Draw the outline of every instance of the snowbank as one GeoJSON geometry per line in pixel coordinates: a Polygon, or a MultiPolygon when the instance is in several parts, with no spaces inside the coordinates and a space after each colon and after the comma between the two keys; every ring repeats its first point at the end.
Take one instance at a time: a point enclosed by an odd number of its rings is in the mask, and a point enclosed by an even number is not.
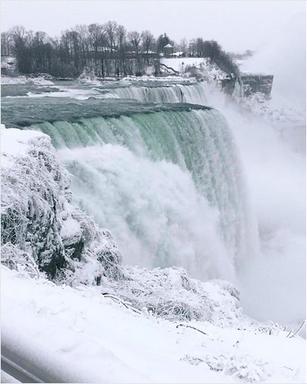
{"type": "Polygon", "coordinates": [[[57,286],[44,279],[26,279],[15,272],[2,267],[2,345],[9,347],[42,367],[49,367],[70,382],[138,382],[219,383],[236,382],[247,383],[258,382],[287,383],[304,381],[305,342],[299,337],[287,338],[284,331],[271,332],[243,324],[235,327],[218,326],[209,322],[198,322],[178,324],[157,318],[145,312],[137,313],[108,297],[103,296],[95,287],[80,287],[76,289],[65,286],[57,286]]]}
{"type": "Polygon", "coordinates": [[[15,161],[26,155],[32,142],[44,136],[39,132],[27,130],[28,131],[21,131],[23,130],[13,128],[8,131],[2,124],[1,126],[1,155],[2,153],[1,162],[1,168],[6,169],[14,167],[15,161]]]}

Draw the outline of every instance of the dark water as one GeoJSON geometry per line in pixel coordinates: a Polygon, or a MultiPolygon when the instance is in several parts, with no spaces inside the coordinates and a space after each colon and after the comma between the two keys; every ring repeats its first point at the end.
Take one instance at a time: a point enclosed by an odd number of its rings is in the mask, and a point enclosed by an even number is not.
{"type": "Polygon", "coordinates": [[[140,103],[133,100],[105,99],[96,99],[78,100],[71,98],[58,98],[52,97],[30,98],[3,98],[1,107],[2,117],[2,123],[9,127],[26,127],[38,123],[60,121],[77,121],[83,118],[106,117],[118,117],[122,115],[128,116],[135,113],[150,113],[164,111],[179,111],[200,110],[207,110],[212,108],[204,106],[183,103],[179,104],[160,104],[140,103]]]}

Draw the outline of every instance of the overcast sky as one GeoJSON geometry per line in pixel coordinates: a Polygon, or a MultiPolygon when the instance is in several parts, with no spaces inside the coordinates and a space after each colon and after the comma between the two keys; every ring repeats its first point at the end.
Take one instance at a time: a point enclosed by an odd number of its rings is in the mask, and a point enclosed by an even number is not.
{"type": "Polygon", "coordinates": [[[105,0],[1,0],[1,19],[2,31],[16,25],[23,25],[28,29],[45,31],[53,36],[59,35],[60,32],[77,24],[103,23],[109,20],[114,20],[122,24],[129,30],[136,30],[140,31],[148,29],[155,35],[165,32],[177,41],[184,37],[188,39],[200,36],[206,39],[217,39],[227,50],[242,51],[246,49],[258,49],[273,35],[281,31],[289,25],[288,21],[294,18],[305,19],[305,0],[276,0],[272,1],[264,0],[253,1],[249,0],[180,0],[115,0],[109,1],[105,0]]]}

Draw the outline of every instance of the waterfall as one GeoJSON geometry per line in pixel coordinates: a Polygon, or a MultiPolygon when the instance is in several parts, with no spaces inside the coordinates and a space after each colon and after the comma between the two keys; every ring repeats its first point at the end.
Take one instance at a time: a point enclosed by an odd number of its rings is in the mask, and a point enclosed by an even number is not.
{"type": "Polygon", "coordinates": [[[205,92],[205,87],[204,83],[199,82],[187,85],[179,84],[170,84],[166,86],[151,86],[147,84],[143,86],[138,86],[134,84],[127,86],[120,86],[109,89],[101,88],[102,89],[96,88],[94,89],[103,91],[107,97],[111,97],[123,99],[133,99],[145,103],[190,103],[204,105],[207,103],[205,92]]]}
{"type": "Polygon", "coordinates": [[[32,129],[39,129],[51,137],[64,164],[72,176],[72,189],[78,202],[100,225],[110,228],[122,251],[124,262],[148,266],[183,266],[196,277],[205,278],[222,277],[232,279],[236,265],[250,251],[251,239],[249,218],[240,166],[230,130],[221,114],[215,110],[193,110],[187,111],[164,111],[148,113],[135,113],[128,116],[84,118],[76,122],[68,121],[46,122],[32,125],[32,129]]]}
{"type": "MultiPolygon", "coordinates": [[[[2,97],[2,121],[6,126],[40,130],[49,135],[63,164],[71,175],[73,195],[79,205],[92,216],[101,226],[111,230],[126,263],[150,267],[182,266],[192,275],[201,279],[214,278],[235,279],[241,286],[243,303],[251,313],[281,312],[280,317],[289,316],[284,311],[284,295],[280,296],[280,292],[292,292],[287,303],[291,320],[296,310],[300,319],[306,298],[302,293],[305,242],[303,213],[305,208],[303,194],[304,166],[300,153],[292,153],[276,132],[276,128],[285,127],[292,131],[300,117],[292,115],[281,123],[271,123],[249,113],[228,100],[218,89],[207,82],[193,82],[187,78],[162,79],[140,79],[103,82],[90,86],[77,84],[66,85],[61,97],[56,91],[51,98],[44,94],[37,97],[2,97]],[[254,214],[249,207],[245,184],[251,192],[254,214]],[[228,121],[217,111],[208,107],[208,103],[221,111],[228,121]],[[239,157],[243,160],[243,175],[239,157]],[[289,268],[296,272],[288,275],[289,268]],[[233,142],[233,134],[239,151],[233,142]],[[258,300],[265,295],[266,300],[258,300]]],[[[234,96],[240,96],[238,86],[234,96]]]]}

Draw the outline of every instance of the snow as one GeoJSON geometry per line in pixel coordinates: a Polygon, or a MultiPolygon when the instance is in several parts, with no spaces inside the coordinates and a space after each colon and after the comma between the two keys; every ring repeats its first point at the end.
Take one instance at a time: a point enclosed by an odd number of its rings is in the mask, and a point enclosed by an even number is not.
{"type": "Polygon", "coordinates": [[[173,52],[175,53],[171,54],[171,56],[178,57],[180,57],[185,53],[181,51],[177,51],[179,52],[173,52]]]}
{"type": "Polygon", "coordinates": [[[1,69],[12,69],[14,70],[16,66],[16,58],[12,56],[2,56],[1,59],[1,69]]]}
{"type": "Polygon", "coordinates": [[[54,85],[54,83],[52,81],[48,80],[43,77],[39,76],[41,77],[32,78],[28,80],[31,84],[31,82],[36,85],[48,86],[49,85],[54,85]]]}
{"type": "Polygon", "coordinates": [[[217,83],[222,79],[226,78],[227,74],[220,69],[216,64],[210,62],[210,59],[206,58],[181,57],[177,58],[165,58],[161,59],[161,63],[166,65],[166,66],[170,67],[179,72],[181,76],[187,76],[191,77],[195,76],[195,71],[205,80],[210,83],[217,83]]]}
{"type": "Polygon", "coordinates": [[[163,77],[151,76],[144,75],[142,76],[128,76],[121,79],[121,82],[128,84],[132,84],[135,82],[159,82],[167,84],[171,83],[175,84],[188,83],[196,83],[196,79],[179,76],[161,76],[163,77]]]}
{"type": "Polygon", "coordinates": [[[22,84],[26,84],[27,82],[27,78],[24,76],[13,77],[7,76],[1,76],[1,84],[4,85],[9,85],[22,84]]]}
{"type": "Polygon", "coordinates": [[[182,67],[182,63],[184,63],[184,67],[189,66],[194,66],[192,65],[198,66],[201,64],[206,64],[208,59],[204,58],[184,57],[186,58],[181,57],[183,58],[165,58],[161,59],[161,63],[171,67],[179,72],[181,71],[182,67]]]}
{"type": "MultiPolygon", "coordinates": [[[[79,100],[86,100],[92,97],[97,98],[106,98],[106,95],[100,93],[93,88],[83,89],[74,88],[70,88],[66,86],[57,86],[57,91],[53,92],[35,93],[29,92],[28,91],[27,96],[18,96],[19,97],[27,97],[38,98],[45,97],[68,98],[66,97],[73,98],[79,100]]],[[[12,97],[16,97],[16,96],[12,96],[12,97]]],[[[11,96],[6,96],[9,97],[11,96]]]]}
{"type": "Polygon", "coordinates": [[[1,382],[4,383],[18,383],[20,382],[16,380],[11,376],[7,374],[3,371],[1,371],[1,382]]]}
{"type": "Polygon", "coordinates": [[[37,267],[55,278],[61,279],[68,275],[73,279],[73,272],[77,270],[79,278],[85,275],[86,282],[89,282],[86,272],[91,267],[90,283],[94,282],[96,277],[106,274],[118,273],[117,265],[120,258],[120,254],[109,232],[98,228],[90,218],[71,203],[70,180],[68,175],[57,160],[55,150],[52,146],[50,137],[40,132],[25,130],[1,128],[2,137],[1,160],[2,179],[1,212],[2,263],[18,270],[26,270],[33,275],[37,275],[37,267]]]}
{"type": "Polygon", "coordinates": [[[203,282],[190,278],[187,273],[183,268],[158,268],[148,269],[132,266],[123,266],[122,269],[124,275],[124,279],[113,281],[103,279],[101,289],[105,293],[119,297],[127,304],[141,311],[145,308],[148,311],[157,316],[174,321],[185,321],[195,319],[208,321],[213,324],[220,326],[235,326],[239,324],[246,323],[251,324],[251,320],[245,317],[242,313],[239,302],[239,293],[231,284],[221,280],[211,280],[207,282],[203,282]]]}
{"type": "Polygon", "coordinates": [[[79,223],[71,217],[68,217],[64,222],[61,232],[61,237],[64,239],[75,237],[75,236],[80,237],[81,235],[81,230],[80,223],[79,223]]]}
{"type": "Polygon", "coordinates": [[[42,76],[34,77],[18,76],[14,77],[6,76],[1,76],[1,84],[6,85],[25,84],[30,84],[46,86],[50,85],[54,85],[54,84],[51,80],[46,79],[42,76]]]}
{"type": "Polygon", "coordinates": [[[36,358],[40,365],[62,371],[61,375],[75,382],[176,382],[180,383],[193,382],[225,383],[230,382],[304,382],[305,342],[299,337],[287,338],[285,332],[281,331],[272,334],[256,332],[252,327],[221,327],[208,322],[193,322],[184,324],[196,327],[207,334],[203,334],[193,329],[153,316],[147,313],[138,314],[110,299],[101,295],[97,288],[58,286],[42,278],[36,279],[26,279],[15,272],[2,267],[2,342],[21,349],[23,353],[36,358]]]}
{"type": "Polygon", "coordinates": [[[19,158],[25,155],[28,151],[31,144],[35,139],[44,137],[49,140],[47,136],[39,132],[27,130],[24,131],[19,129],[12,128],[8,130],[2,123],[1,126],[1,167],[2,169],[14,166],[14,161],[19,158]]]}

